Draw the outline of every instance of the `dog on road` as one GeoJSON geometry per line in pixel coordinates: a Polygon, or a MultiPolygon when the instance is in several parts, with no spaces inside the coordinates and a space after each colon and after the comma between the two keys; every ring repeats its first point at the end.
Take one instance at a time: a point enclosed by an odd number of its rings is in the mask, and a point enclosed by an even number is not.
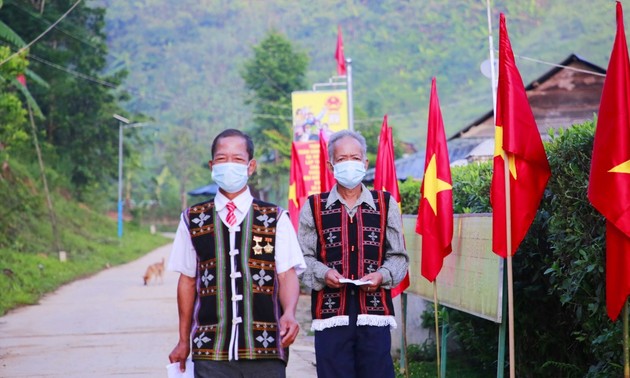
{"type": "Polygon", "coordinates": [[[164,258],[162,258],[161,262],[156,263],[149,265],[143,278],[145,287],[147,285],[152,281],[156,281],[159,279],[160,282],[163,283],[164,263],[164,258]]]}

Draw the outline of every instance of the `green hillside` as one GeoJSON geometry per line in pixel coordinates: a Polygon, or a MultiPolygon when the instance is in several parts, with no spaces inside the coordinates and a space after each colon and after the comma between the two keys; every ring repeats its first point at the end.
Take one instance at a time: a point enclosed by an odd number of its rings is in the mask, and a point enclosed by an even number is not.
{"type": "MultiPolygon", "coordinates": [[[[137,174],[136,187],[155,187],[150,178],[161,174],[170,183],[173,196],[209,182],[209,172],[203,168],[208,158],[208,145],[217,131],[229,127],[248,129],[252,127],[252,107],[246,104],[252,93],[247,92],[241,75],[245,61],[252,58],[254,48],[270,30],[279,31],[310,58],[306,90],[336,74],[334,55],[338,24],[342,27],[346,57],[352,58],[355,107],[355,126],[358,131],[380,124],[386,113],[398,141],[412,143],[419,151],[424,147],[431,76],[436,76],[447,136],[451,135],[492,108],[491,81],[481,73],[480,64],[489,57],[488,28],[486,2],[465,0],[397,1],[343,1],[339,0],[305,1],[280,0],[268,1],[227,1],[223,0],[187,1],[143,0],[130,2],[95,0],[92,4],[106,6],[106,30],[110,71],[126,69],[129,74],[123,87],[130,95],[127,110],[153,117],[156,130],[154,147],[146,149],[137,174]]],[[[583,0],[568,1],[492,1],[493,46],[498,49],[498,20],[500,11],[505,13],[512,44],[523,79],[527,84],[553,67],[542,62],[556,64],[572,53],[606,68],[615,32],[615,2],[583,0]]],[[[288,108],[283,118],[290,122],[292,109],[288,108]]]]}
{"type": "MultiPolygon", "coordinates": [[[[172,2],[159,0],[126,2],[104,1],[107,6],[107,35],[113,67],[126,67],[130,73],[127,84],[134,96],[128,108],[154,116],[158,123],[182,125],[189,119],[194,128],[211,131],[229,126],[247,127],[251,115],[243,100],[247,99],[239,73],[243,61],[252,55],[251,48],[272,28],[283,33],[311,58],[307,79],[312,83],[326,81],[335,71],[334,51],[338,24],[342,26],[346,56],[353,59],[355,105],[366,112],[368,120],[357,120],[357,129],[366,121],[379,122],[385,113],[389,114],[390,122],[409,141],[422,147],[431,77],[436,76],[447,132],[451,134],[492,107],[489,80],[480,73],[479,65],[489,56],[486,2],[461,0],[404,2],[398,1],[221,1],[217,0],[172,2]]],[[[498,47],[498,13],[505,12],[515,54],[556,64],[573,52],[605,68],[615,32],[614,2],[580,0],[565,2],[531,0],[527,1],[493,1],[492,12],[494,46],[498,47]]],[[[526,84],[552,67],[529,60],[516,59],[526,84]]]]}
{"type": "MultiPolygon", "coordinates": [[[[52,185],[59,188],[52,193],[53,217],[48,210],[43,188],[35,167],[23,165],[14,160],[10,166],[5,165],[0,173],[0,195],[3,205],[0,214],[0,306],[0,316],[16,306],[36,303],[43,294],[54,290],[65,283],[135,259],[160,246],[168,243],[169,239],[149,232],[149,228],[130,222],[125,223],[123,237],[118,239],[116,221],[92,209],[89,203],[80,203],[69,197],[58,175],[50,169],[46,175],[56,181],[52,185]],[[61,262],[59,251],[64,251],[67,261],[61,262]]],[[[138,272],[138,285],[142,284],[141,278],[142,272],[138,272]]]]}

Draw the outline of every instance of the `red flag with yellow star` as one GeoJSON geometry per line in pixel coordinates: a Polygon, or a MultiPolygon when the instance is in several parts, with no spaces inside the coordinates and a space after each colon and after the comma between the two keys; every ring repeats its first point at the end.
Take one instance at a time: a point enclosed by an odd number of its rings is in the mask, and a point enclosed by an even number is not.
{"type": "Polygon", "coordinates": [[[328,167],[326,163],[329,157],[327,145],[327,139],[322,129],[319,132],[320,160],[320,188],[321,192],[329,192],[335,184],[335,180],[334,175],[328,167]]]}
{"type": "MultiPolygon", "coordinates": [[[[379,145],[375,164],[374,185],[374,190],[381,190],[389,192],[395,200],[400,208],[401,206],[401,198],[398,183],[395,164],[394,144],[393,142],[392,129],[388,125],[387,115],[385,115],[382,125],[381,132],[379,138],[379,145]]],[[[403,280],[395,287],[391,291],[391,296],[394,297],[403,292],[410,284],[408,272],[403,280]]]]}
{"type": "Polygon", "coordinates": [[[606,296],[608,316],[613,320],[617,318],[630,292],[630,63],[625,35],[621,2],[617,2],[616,10],[617,24],[616,38],[613,47],[601,98],[593,149],[588,190],[588,197],[591,203],[606,219],[606,296]]]}
{"type": "Polygon", "coordinates": [[[299,212],[307,196],[306,188],[303,177],[301,165],[295,141],[292,144],[291,156],[290,177],[289,194],[288,203],[289,215],[296,231],[298,230],[299,218],[299,212]]]}
{"type": "Polygon", "coordinates": [[[546,184],[551,174],[544,148],[525,90],[520,74],[516,66],[505,22],[505,17],[501,13],[500,18],[499,47],[499,68],[495,136],[494,168],[491,187],[491,200],[493,211],[493,251],[500,256],[506,258],[508,254],[506,218],[506,206],[510,206],[511,233],[511,249],[510,254],[514,255],[534,219],[545,189],[546,184]],[[505,163],[509,168],[510,203],[506,205],[505,163]]]}
{"type": "Polygon", "coordinates": [[[430,282],[434,282],[443,265],[443,260],[452,250],[451,244],[453,232],[453,206],[451,173],[443,120],[440,108],[436,85],[436,80],[434,76],[432,83],[428,115],[428,131],[424,172],[416,226],[416,232],[422,235],[422,251],[421,274],[430,282]]]}

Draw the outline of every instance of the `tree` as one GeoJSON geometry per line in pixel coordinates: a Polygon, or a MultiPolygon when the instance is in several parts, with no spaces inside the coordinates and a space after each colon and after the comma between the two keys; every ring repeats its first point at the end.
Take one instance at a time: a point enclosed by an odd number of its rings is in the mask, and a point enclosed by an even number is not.
{"type": "MultiPolygon", "coordinates": [[[[28,63],[25,58],[25,52],[9,59],[13,54],[12,48],[16,50],[26,45],[22,38],[6,24],[0,20],[0,40],[8,46],[0,46],[0,62],[8,59],[0,68],[0,126],[0,151],[18,150],[30,141],[27,130],[25,129],[27,112],[23,105],[23,100],[29,101],[38,110],[37,104],[32,101],[32,97],[22,82],[28,63]],[[25,98],[20,98],[18,94],[21,90],[25,98]]],[[[0,9],[4,4],[0,1],[0,9]]]]}
{"type": "Polygon", "coordinates": [[[282,198],[281,188],[286,187],[289,166],[292,137],[291,131],[292,117],[291,96],[292,92],[305,89],[305,75],[308,64],[308,56],[294,48],[289,40],[277,31],[271,30],[258,45],[253,47],[254,56],[244,64],[244,69],[241,75],[251,93],[251,97],[247,100],[247,104],[252,104],[254,108],[254,124],[249,131],[257,147],[257,156],[259,156],[259,177],[264,187],[260,189],[273,191],[277,198],[282,198]]]}
{"type": "MultiPolygon", "coordinates": [[[[126,94],[114,91],[127,74],[123,71],[104,76],[107,53],[106,40],[103,32],[105,9],[89,7],[82,2],[60,23],[29,49],[28,60],[33,73],[42,78],[50,86],[33,85],[28,88],[39,105],[43,114],[43,121],[37,124],[56,154],[55,168],[64,175],[69,177],[76,194],[80,196],[85,189],[99,185],[104,179],[116,176],[118,130],[111,114],[122,112],[117,103],[126,98],[126,94]]],[[[51,2],[13,0],[6,2],[0,13],[0,20],[26,40],[33,40],[70,8],[76,2],[67,0],[51,2]]]]}
{"type": "MultiPolygon", "coordinates": [[[[30,143],[30,139],[27,124],[27,112],[23,105],[23,101],[18,94],[17,86],[22,85],[17,81],[16,77],[24,73],[27,62],[21,55],[10,60],[0,67],[0,151],[10,152],[22,149],[30,143]]],[[[8,58],[12,53],[11,49],[5,46],[0,46],[0,61],[8,58]]]]}

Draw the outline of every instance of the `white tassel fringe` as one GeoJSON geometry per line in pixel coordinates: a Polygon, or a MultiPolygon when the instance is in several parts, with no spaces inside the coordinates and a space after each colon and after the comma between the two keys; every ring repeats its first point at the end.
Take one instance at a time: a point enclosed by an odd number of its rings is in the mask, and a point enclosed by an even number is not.
{"type": "MultiPolygon", "coordinates": [[[[359,314],[357,320],[357,326],[389,326],[392,330],[398,327],[394,316],[371,315],[359,314]]],[[[349,316],[344,315],[342,316],[337,316],[326,319],[313,319],[311,326],[311,331],[320,331],[329,328],[340,326],[349,326],[349,316]]]]}

